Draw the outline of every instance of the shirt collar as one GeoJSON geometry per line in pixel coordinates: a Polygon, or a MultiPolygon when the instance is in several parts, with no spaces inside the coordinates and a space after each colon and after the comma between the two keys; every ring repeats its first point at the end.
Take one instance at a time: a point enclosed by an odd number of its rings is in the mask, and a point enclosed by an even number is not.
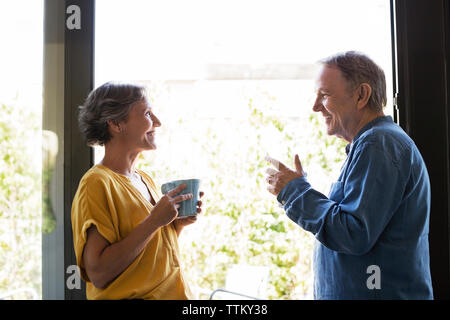
{"type": "Polygon", "coordinates": [[[393,122],[393,120],[391,116],[389,115],[385,116],[381,116],[376,118],[365,125],[355,136],[352,141],[352,143],[358,139],[364,132],[372,128],[379,123],[384,122],[393,122]]]}
{"type": "Polygon", "coordinates": [[[368,123],[356,134],[351,143],[347,144],[345,148],[345,151],[348,156],[349,151],[350,152],[352,144],[366,131],[370,129],[376,125],[381,122],[393,122],[393,120],[391,116],[389,115],[385,116],[381,116],[376,118],[368,123]]]}
{"type": "Polygon", "coordinates": [[[346,145],[345,150],[347,156],[349,152],[351,147],[351,143],[350,143],[346,145]]]}

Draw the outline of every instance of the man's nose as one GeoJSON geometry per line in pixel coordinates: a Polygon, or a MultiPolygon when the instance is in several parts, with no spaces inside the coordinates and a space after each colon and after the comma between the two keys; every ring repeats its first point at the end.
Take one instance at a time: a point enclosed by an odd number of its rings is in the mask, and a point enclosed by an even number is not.
{"type": "Polygon", "coordinates": [[[321,97],[317,97],[315,101],[312,109],[314,112],[318,112],[322,110],[323,108],[322,102],[320,98],[321,97]]]}

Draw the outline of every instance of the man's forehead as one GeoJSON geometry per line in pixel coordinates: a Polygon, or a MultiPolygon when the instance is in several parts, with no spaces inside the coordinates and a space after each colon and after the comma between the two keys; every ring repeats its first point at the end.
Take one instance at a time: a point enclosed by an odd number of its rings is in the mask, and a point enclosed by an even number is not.
{"type": "Polygon", "coordinates": [[[328,90],[335,86],[338,82],[343,80],[340,73],[340,70],[335,67],[325,65],[321,67],[321,68],[318,72],[315,81],[315,86],[317,91],[322,90],[328,90]]]}

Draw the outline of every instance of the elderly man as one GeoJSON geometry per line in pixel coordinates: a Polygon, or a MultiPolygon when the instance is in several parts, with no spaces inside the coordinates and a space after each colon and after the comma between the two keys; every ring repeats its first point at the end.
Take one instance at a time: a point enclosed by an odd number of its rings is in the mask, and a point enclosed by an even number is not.
{"type": "Polygon", "coordinates": [[[346,52],[323,60],[317,81],[317,95],[313,110],[323,115],[329,135],[335,135],[349,142],[346,148],[347,157],[337,181],[333,183],[328,197],[313,189],[307,180],[298,156],[294,156],[295,170],[290,169],[275,159],[267,158],[277,169],[267,169],[268,189],[283,206],[287,216],[304,229],[314,234],[316,239],[314,251],[314,299],[433,299],[429,262],[429,246],[428,242],[430,199],[430,183],[424,160],[414,143],[402,129],[382,112],[386,102],[386,88],[384,72],[368,56],[355,52],[346,52]]]}

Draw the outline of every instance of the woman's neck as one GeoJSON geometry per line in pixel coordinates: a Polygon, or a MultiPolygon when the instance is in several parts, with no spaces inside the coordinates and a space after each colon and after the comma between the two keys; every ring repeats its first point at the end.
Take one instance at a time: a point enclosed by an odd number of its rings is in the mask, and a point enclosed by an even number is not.
{"type": "Polygon", "coordinates": [[[131,176],[134,174],[135,162],[140,152],[132,152],[128,150],[124,150],[113,144],[105,144],[105,153],[104,157],[100,163],[101,164],[118,173],[127,176],[131,176]]]}

